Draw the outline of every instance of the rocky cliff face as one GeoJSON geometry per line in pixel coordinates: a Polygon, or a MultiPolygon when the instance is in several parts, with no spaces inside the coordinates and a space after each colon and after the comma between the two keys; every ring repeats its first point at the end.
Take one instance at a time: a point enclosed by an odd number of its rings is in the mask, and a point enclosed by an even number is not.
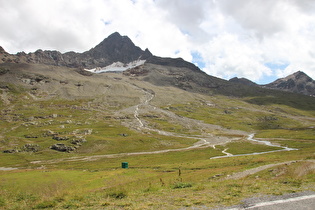
{"type": "Polygon", "coordinates": [[[103,67],[111,64],[118,61],[126,63],[136,60],[140,58],[145,59],[153,55],[146,48],[145,52],[138,47],[134,45],[130,39],[126,36],[122,36],[116,32],[111,35],[95,47],[83,53],[69,52],[63,54],[57,51],[41,50],[37,50],[36,52],[27,54],[23,52],[18,53],[15,55],[11,55],[7,53],[1,48],[0,50],[1,62],[5,63],[35,63],[51,65],[71,67],[79,67],[88,68],[103,67]]]}
{"type": "Polygon", "coordinates": [[[283,90],[291,92],[300,93],[307,95],[315,96],[315,81],[303,72],[299,71],[295,73],[284,78],[281,78],[271,83],[264,86],[264,87],[283,90]]]}
{"type": "Polygon", "coordinates": [[[152,55],[148,49],[142,51],[139,47],[135,46],[133,42],[126,36],[122,36],[117,32],[115,32],[95,47],[86,52],[83,53],[82,57],[89,57],[107,65],[111,64],[119,61],[123,63],[128,63],[135,60],[140,59],[144,60],[152,55]]]}
{"type": "Polygon", "coordinates": [[[62,66],[77,68],[86,68],[90,69],[98,67],[104,67],[116,62],[128,63],[138,59],[145,60],[150,63],[167,66],[180,67],[185,67],[194,70],[199,70],[199,68],[192,64],[179,58],[175,59],[169,58],[163,58],[155,56],[147,49],[143,50],[135,45],[127,36],[121,36],[117,31],[103,40],[100,44],[89,50],[82,53],[71,52],[61,53],[57,51],[42,50],[38,50],[35,52],[27,54],[23,52],[18,53],[15,55],[8,54],[0,47],[0,63],[35,63],[51,65],[62,66]]]}

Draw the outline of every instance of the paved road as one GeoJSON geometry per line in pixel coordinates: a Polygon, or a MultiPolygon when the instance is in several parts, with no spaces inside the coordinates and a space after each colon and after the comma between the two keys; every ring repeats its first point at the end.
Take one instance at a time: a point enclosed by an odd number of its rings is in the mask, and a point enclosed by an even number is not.
{"type": "Polygon", "coordinates": [[[315,195],[313,191],[312,193],[308,192],[310,193],[291,194],[283,196],[276,196],[268,198],[263,199],[264,201],[258,200],[260,199],[255,200],[255,198],[246,200],[241,205],[232,207],[233,208],[224,208],[227,210],[314,210],[315,208],[315,195]]]}

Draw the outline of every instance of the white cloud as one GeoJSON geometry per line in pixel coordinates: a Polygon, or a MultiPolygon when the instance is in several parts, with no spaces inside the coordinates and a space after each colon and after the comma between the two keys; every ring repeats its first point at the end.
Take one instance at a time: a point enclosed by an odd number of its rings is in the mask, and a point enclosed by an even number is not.
{"type": "Polygon", "coordinates": [[[287,23],[283,14],[286,14],[287,4],[283,4],[283,1],[265,0],[237,0],[239,1],[221,0],[219,6],[222,12],[227,16],[229,16],[235,19],[236,23],[241,25],[245,29],[246,29],[255,33],[257,37],[262,38],[271,34],[277,33],[285,28],[287,23]]]}
{"type": "Polygon", "coordinates": [[[94,13],[95,7],[89,7],[88,1],[77,1],[73,0],[65,1],[55,0],[57,1],[23,0],[17,0],[9,1],[1,0],[0,22],[1,26],[7,26],[1,33],[0,40],[7,40],[10,46],[4,46],[9,52],[26,51],[33,51],[39,48],[46,49],[56,49],[61,51],[80,50],[87,47],[91,39],[95,38],[95,34],[99,34],[104,26],[100,23],[98,23],[94,20],[99,17],[94,13]]]}
{"type": "Polygon", "coordinates": [[[184,59],[191,60],[191,56],[189,52],[187,36],[181,32],[177,26],[168,21],[166,12],[155,5],[154,1],[139,0],[134,3],[130,1],[125,1],[123,5],[121,2],[116,0],[111,2],[110,10],[112,13],[108,15],[107,19],[110,20],[110,24],[106,26],[108,31],[118,31],[122,34],[128,35],[134,42],[137,45],[144,49],[148,47],[153,54],[161,56],[179,57],[183,57],[184,59]]]}
{"type": "Polygon", "coordinates": [[[198,0],[194,1],[184,0],[71,0],[64,1],[60,0],[0,0],[0,45],[12,54],[21,51],[29,52],[38,49],[54,49],[64,52],[72,50],[82,52],[95,46],[110,34],[116,31],[131,38],[134,43],[143,49],[148,48],[155,55],[166,57],[182,57],[189,61],[203,63],[205,71],[209,74],[228,79],[234,76],[243,77],[259,82],[266,78],[272,78],[276,76],[285,76],[300,69],[315,79],[315,67],[314,63],[315,53],[315,0],[288,0],[284,1],[264,0],[233,0],[208,1],[198,0]],[[198,61],[196,61],[193,55],[198,55],[198,61]]]}
{"type": "Polygon", "coordinates": [[[205,70],[212,74],[225,78],[229,78],[236,75],[240,77],[244,76],[252,80],[257,81],[263,80],[264,77],[281,76],[285,76],[299,70],[304,71],[315,79],[315,69],[313,64],[313,59],[315,43],[312,38],[315,34],[315,15],[309,10],[315,11],[315,2],[307,1],[310,7],[306,8],[302,6],[304,4],[299,1],[243,0],[234,1],[222,0],[217,2],[212,10],[212,18],[210,18],[203,23],[205,27],[210,26],[207,30],[215,29],[218,32],[203,47],[207,49],[201,49],[204,59],[207,63],[205,70]],[[274,69],[268,64],[278,64],[278,66],[285,66],[285,69],[274,69]],[[303,12],[305,8],[308,12],[303,12]]]}
{"type": "Polygon", "coordinates": [[[210,74],[222,77],[229,78],[236,76],[249,78],[257,80],[264,75],[270,75],[271,73],[270,69],[263,65],[262,53],[257,46],[256,42],[250,39],[246,41],[240,41],[236,35],[226,33],[214,38],[209,42],[202,47],[201,51],[206,63],[205,71],[210,74]]]}

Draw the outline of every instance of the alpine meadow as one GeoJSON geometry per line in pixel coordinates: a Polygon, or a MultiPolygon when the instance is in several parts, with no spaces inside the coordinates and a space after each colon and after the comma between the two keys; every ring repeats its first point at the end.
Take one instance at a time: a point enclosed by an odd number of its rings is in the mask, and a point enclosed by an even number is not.
{"type": "Polygon", "coordinates": [[[40,50],[30,53],[10,54],[0,47],[0,209],[213,209],[236,205],[249,198],[304,192],[313,192],[315,188],[315,81],[301,71],[266,85],[259,85],[243,78],[235,78],[228,81],[207,74],[194,65],[180,58],[166,58],[153,55],[148,49],[143,50],[135,45],[128,37],[115,32],[93,48],[82,53],[40,50]]]}

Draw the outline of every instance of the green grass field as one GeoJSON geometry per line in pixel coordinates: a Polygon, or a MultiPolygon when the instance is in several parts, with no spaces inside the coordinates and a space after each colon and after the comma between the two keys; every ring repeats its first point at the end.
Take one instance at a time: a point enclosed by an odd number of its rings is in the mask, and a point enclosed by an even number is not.
{"type": "Polygon", "coordinates": [[[63,209],[72,208],[93,209],[106,207],[110,209],[123,208],[129,209],[154,208],[170,209],[193,206],[203,206],[214,207],[222,205],[231,205],[238,202],[242,199],[260,194],[268,194],[277,195],[308,190],[314,190],[314,173],[308,160],[313,157],[314,146],[303,151],[282,152],[271,154],[209,160],[208,156],[215,155],[215,151],[205,149],[182,152],[173,152],[157,155],[125,157],[110,159],[104,159],[88,162],[66,162],[55,164],[45,165],[46,169],[25,169],[1,172],[1,206],[6,209],[35,209],[52,208],[63,209]],[[292,159],[302,160],[289,166],[274,167],[251,176],[237,180],[224,180],[229,174],[267,164],[292,159]],[[121,170],[120,164],[124,161],[128,161],[130,168],[121,170]]]}
{"type": "MultiPolygon", "coordinates": [[[[186,207],[205,207],[212,208],[236,204],[245,198],[262,195],[278,195],[295,192],[315,190],[314,153],[315,149],[314,110],[292,106],[277,104],[264,104],[252,103],[254,99],[246,98],[231,98],[223,96],[203,96],[202,100],[164,105],[159,107],[180,117],[185,117],[220,126],[227,130],[231,129],[240,130],[256,134],[255,138],[267,139],[273,143],[298,149],[294,151],[281,151],[258,155],[249,155],[211,159],[210,158],[224,155],[223,150],[236,155],[279,150],[279,148],[262,145],[242,139],[225,144],[194,149],[156,154],[149,154],[134,155],[125,153],[157,151],[161,150],[186,148],[191,146],[199,140],[190,137],[211,131],[213,135],[225,137],[229,134],[220,130],[202,130],[197,126],[188,126],[178,123],[165,114],[143,113],[139,115],[151,128],[171,132],[185,137],[163,135],[149,130],[138,130],[122,124],[128,122],[133,123],[133,113],[126,114],[125,118],[117,117],[116,111],[126,106],[100,105],[97,98],[72,100],[60,99],[36,100],[29,97],[23,89],[13,88],[9,93],[10,103],[1,102],[0,141],[0,151],[16,149],[21,150],[25,144],[36,144],[40,149],[36,152],[24,151],[13,153],[0,153],[0,167],[13,167],[19,169],[8,171],[0,171],[0,209],[178,209],[186,207]],[[275,166],[237,180],[228,179],[229,175],[268,164],[287,162],[292,160],[297,162],[275,166]],[[71,152],[61,152],[50,149],[50,145],[60,143],[70,146],[77,146],[76,150],[71,152]],[[78,146],[70,142],[79,136],[83,137],[87,140],[78,146]],[[121,169],[121,162],[129,162],[129,169],[121,169]],[[55,140],[52,136],[67,137],[66,140],[55,140]]],[[[140,102],[135,99],[131,100],[131,106],[140,102]]],[[[115,103],[120,103],[118,96],[115,103]]]]}

